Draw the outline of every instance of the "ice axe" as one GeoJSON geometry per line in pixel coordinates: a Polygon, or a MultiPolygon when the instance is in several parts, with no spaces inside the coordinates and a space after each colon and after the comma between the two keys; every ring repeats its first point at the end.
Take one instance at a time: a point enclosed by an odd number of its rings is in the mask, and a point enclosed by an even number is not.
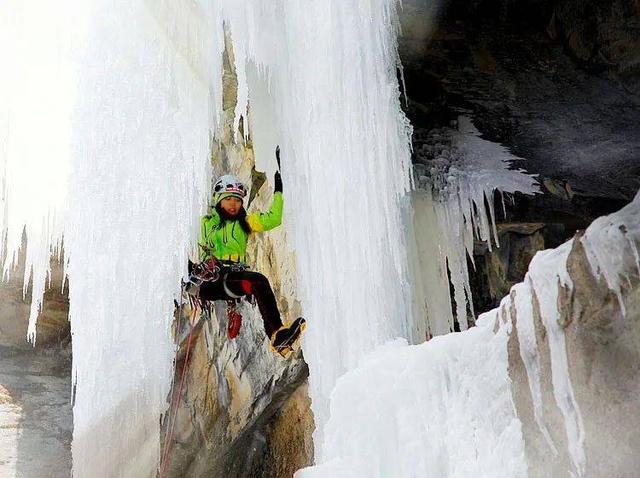
{"type": "Polygon", "coordinates": [[[275,173],[274,178],[274,192],[282,192],[282,182],[280,170],[280,149],[278,144],[275,151],[278,169],[275,173]]]}
{"type": "Polygon", "coordinates": [[[281,170],[280,153],[280,149],[278,144],[276,147],[276,148],[275,152],[278,169],[279,172],[281,170]]]}

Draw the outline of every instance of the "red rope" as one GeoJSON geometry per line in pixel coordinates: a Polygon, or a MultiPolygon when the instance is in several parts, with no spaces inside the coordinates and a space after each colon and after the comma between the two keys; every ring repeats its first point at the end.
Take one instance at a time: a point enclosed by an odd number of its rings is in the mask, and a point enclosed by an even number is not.
{"type": "Polygon", "coordinates": [[[169,462],[169,453],[173,440],[178,409],[178,407],[184,384],[190,353],[192,335],[194,328],[195,320],[198,309],[198,304],[195,302],[190,322],[190,328],[187,340],[187,348],[179,385],[178,393],[173,400],[172,409],[172,418],[170,417],[170,432],[168,438],[165,442],[165,449],[161,458],[159,478],[163,478],[167,469],[169,462]]]}

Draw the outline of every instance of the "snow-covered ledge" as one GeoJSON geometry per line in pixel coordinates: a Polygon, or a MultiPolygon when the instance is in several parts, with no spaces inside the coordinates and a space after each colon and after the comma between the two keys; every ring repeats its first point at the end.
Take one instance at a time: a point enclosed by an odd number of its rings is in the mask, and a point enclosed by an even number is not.
{"type": "Polygon", "coordinates": [[[332,394],[331,413],[324,444],[324,461],[297,474],[296,478],[392,476],[455,477],[469,476],[514,477],[632,477],[640,467],[640,457],[636,452],[640,443],[640,288],[638,253],[640,242],[640,194],[632,203],[617,213],[596,220],[584,233],[555,249],[537,253],[523,282],[515,286],[499,307],[479,317],[478,326],[463,332],[441,336],[413,347],[400,340],[381,347],[358,367],[341,378],[332,394]]]}

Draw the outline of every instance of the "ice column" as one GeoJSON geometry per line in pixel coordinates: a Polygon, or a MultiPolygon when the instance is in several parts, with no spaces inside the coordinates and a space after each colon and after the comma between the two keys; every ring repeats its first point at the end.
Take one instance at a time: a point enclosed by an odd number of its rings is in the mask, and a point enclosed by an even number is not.
{"type": "Polygon", "coordinates": [[[203,213],[210,182],[210,142],[220,104],[222,33],[215,3],[126,1],[95,2],[89,37],[80,68],[80,81],[74,133],[75,145],[70,182],[70,215],[64,236],[70,281],[70,315],[73,337],[73,376],[76,386],[73,447],[74,477],[99,476],[106,469],[114,476],[153,476],[159,460],[159,417],[166,408],[166,399],[172,376],[173,344],[169,329],[173,314],[173,298],[178,296],[181,277],[186,268],[188,248],[197,240],[199,215],[203,213]]]}
{"type": "Polygon", "coordinates": [[[0,225],[8,235],[4,271],[9,271],[26,224],[27,242],[27,285],[32,264],[34,283],[30,335],[35,332],[35,321],[45,283],[52,246],[59,244],[64,230],[64,246],[70,285],[70,316],[73,339],[74,422],[73,455],[74,476],[154,476],[159,459],[159,425],[172,375],[173,345],[170,334],[173,306],[190,247],[194,246],[210,183],[210,142],[221,105],[221,80],[222,22],[216,2],[168,1],[65,1],[54,3],[23,0],[0,6],[0,54],[5,68],[0,83],[0,161],[2,169],[0,225]]]}
{"type": "MultiPolygon", "coordinates": [[[[397,22],[395,1],[345,0],[302,2],[281,0],[267,3],[255,1],[238,6],[236,2],[226,2],[225,11],[236,53],[236,68],[242,73],[250,64],[249,75],[238,74],[239,81],[257,71],[266,88],[253,88],[240,84],[241,98],[248,97],[253,104],[259,91],[267,91],[273,101],[259,101],[274,104],[276,129],[271,138],[281,140],[285,197],[285,223],[292,236],[296,253],[301,299],[308,324],[303,350],[310,367],[310,390],[318,432],[315,439],[320,457],[321,430],[328,417],[328,398],[339,376],[357,365],[363,356],[376,346],[393,337],[409,337],[412,324],[403,223],[401,219],[402,198],[409,187],[410,154],[409,149],[409,126],[400,109],[396,49],[397,22]],[[246,54],[245,62],[237,55],[238,51],[246,54]]],[[[256,132],[274,127],[252,116],[252,127],[256,132]]],[[[262,149],[271,155],[275,145],[267,146],[261,143],[262,149]]]]}
{"type": "Polygon", "coordinates": [[[69,171],[72,108],[75,97],[76,72],[74,60],[76,52],[73,47],[83,42],[86,13],[81,3],[70,1],[53,3],[30,0],[5,1],[0,8],[0,62],[3,66],[0,78],[0,227],[4,241],[0,241],[0,257],[4,259],[3,273],[5,277],[10,273],[22,242],[23,230],[29,239],[26,253],[25,292],[33,270],[33,295],[28,333],[31,341],[35,341],[35,324],[45,286],[52,246],[58,246],[61,240],[66,207],[67,180],[69,171]]]}

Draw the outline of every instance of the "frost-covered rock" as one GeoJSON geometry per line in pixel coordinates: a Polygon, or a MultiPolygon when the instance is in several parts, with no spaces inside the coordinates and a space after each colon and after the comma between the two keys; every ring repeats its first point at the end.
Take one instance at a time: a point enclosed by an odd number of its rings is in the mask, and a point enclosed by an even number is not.
{"type": "Polygon", "coordinates": [[[437,337],[423,344],[411,346],[397,341],[376,351],[359,367],[341,377],[332,395],[331,414],[323,447],[326,452],[318,466],[298,472],[297,478],[394,476],[451,477],[635,477],[640,466],[637,450],[640,445],[640,282],[638,254],[640,247],[640,193],[632,203],[617,213],[596,220],[586,231],[560,247],[539,252],[531,263],[524,282],[515,285],[499,307],[480,316],[478,326],[461,333],[437,337]]]}
{"type": "MultiPolygon", "coordinates": [[[[583,477],[635,477],[640,466],[637,450],[640,445],[640,292],[636,250],[640,245],[638,224],[640,197],[636,197],[635,207],[628,207],[626,219],[620,223],[601,218],[582,236],[578,236],[567,249],[566,270],[571,286],[549,285],[558,288],[557,303],[557,323],[564,336],[568,373],[578,416],[576,432],[584,455],[583,477]],[[612,261],[609,265],[596,263],[594,252],[605,253],[604,259],[612,261]],[[608,286],[605,274],[616,280],[608,286]]],[[[566,423],[553,395],[554,386],[559,374],[554,368],[552,347],[548,345],[552,336],[543,324],[541,303],[549,304],[549,297],[537,297],[533,301],[532,316],[524,317],[516,311],[512,314],[515,332],[509,342],[510,374],[513,381],[514,399],[523,427],[530,477],[569,477],[573,461],[582,454],[578,449],[573,457],[569,452],[566,423]],[[538,362],[539,392],[531,393],[526,367],[533,360],[538,362]],[[547,424],[543,427],[536,425],[536,413],[539,422],[547,424]],[[552,445],[545,437],[545,428],[552,445]],[[535,342],[537,347],[526,346],[535,342]]],[[[515,289],[512,293],[516,300],[522,289],[515,289]]],[[[530,381],[534,372],[529,369],[530,381]]]]}

